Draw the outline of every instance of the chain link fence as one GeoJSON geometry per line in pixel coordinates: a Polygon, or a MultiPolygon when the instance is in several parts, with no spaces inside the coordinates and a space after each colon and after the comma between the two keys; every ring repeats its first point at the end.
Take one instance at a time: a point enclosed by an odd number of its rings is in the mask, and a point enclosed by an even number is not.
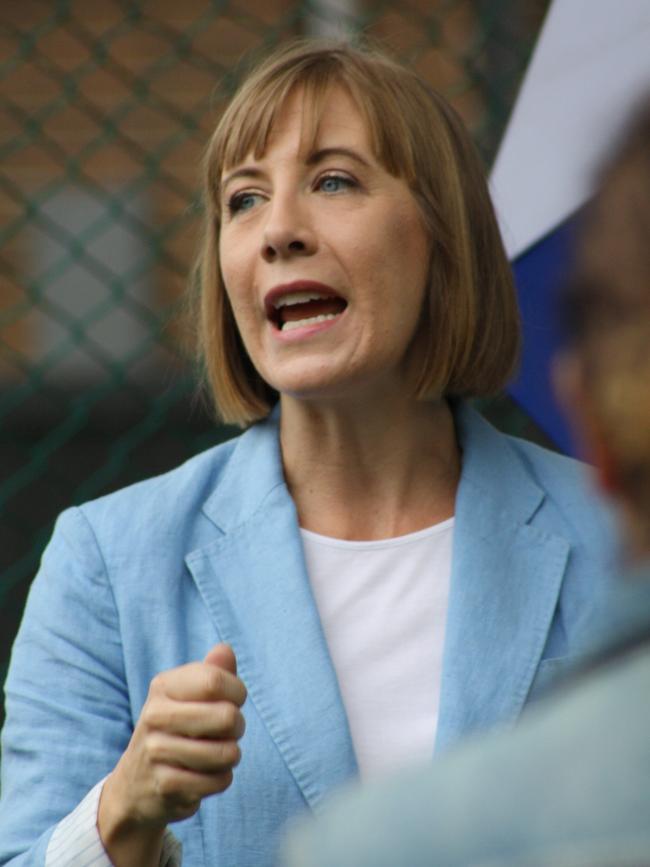
{"type": "MultiPolygon", "coordinates": [[[[198,168],[202,149],[226,99],[236,86],[243,56],[254,57],[292,36],[365,33],[381,41],[451,99],[468,123],[487,162],[491,160],[547,5],[547,0],[384,0],[380,3],[360,0],[183,0],[4,0],[0,7],[0,612],[0,669],[3,674],[27,590],[59,510],[168,468],[233,432],[216,426],[198,401],[182,321],[183,296],[199,232],[198,168]]],[[[505,399],[487,408],[507,427],[520,433],[527,423],[505,399]]]]}

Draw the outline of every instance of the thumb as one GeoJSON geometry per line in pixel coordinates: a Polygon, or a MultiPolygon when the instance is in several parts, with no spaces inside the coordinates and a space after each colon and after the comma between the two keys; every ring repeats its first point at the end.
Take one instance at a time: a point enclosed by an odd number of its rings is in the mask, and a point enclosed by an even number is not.
{"type": "Polygon", "coordinates": [[[214,646],[207,654],[204,659],[204,662],[224,669],[235,675],[237,674],[237,664],[235,655],[232,649],[228,644],[221,643],[214,646]]]}

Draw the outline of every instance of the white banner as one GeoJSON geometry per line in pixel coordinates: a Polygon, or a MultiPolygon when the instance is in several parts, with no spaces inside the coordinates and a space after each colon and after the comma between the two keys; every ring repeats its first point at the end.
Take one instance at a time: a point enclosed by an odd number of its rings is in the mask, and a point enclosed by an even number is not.
{"type": "Polygon", "coordinates": [[[555,0],[548,14],[517,100],[492,172],[491,187],[509,257],[514,259],[585,203],[592,191],[593,173],[635,103],[643,92],[650,90],[650,0],[555,0]]]}

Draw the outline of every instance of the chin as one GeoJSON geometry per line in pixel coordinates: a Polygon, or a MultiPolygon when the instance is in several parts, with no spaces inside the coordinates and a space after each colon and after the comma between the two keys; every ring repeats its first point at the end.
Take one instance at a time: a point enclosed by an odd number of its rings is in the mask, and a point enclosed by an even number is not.
{"type": "Polygon", "coordinates": [[[273,370],[268,368],[261,373],[264,380],[282,396],[295,400],[313,404],[319,401],[330,404],[337,401],[344,403],[372,400],[372,395],[377,400],[383,401],[387,394],[395,391],[397,375],[397,389],[402,390],[402,375],[396,372],[394,364],[380,364],[374,358],[374,364],[356,365],[356,369],[351,370],[352,364],[343,360],[339,363],[333,364],[331,359],[307,359],[303,357],[284,366],[274,366],[273,370]]]}
{"type": "Polygon", "coordinates": [[[321,402],[328,402],[344,397],[344,390],[331,384],[325,385],[322,383],[303,382],[286,386],[278,390],[281,398],[286,398],[297,401],[311,404],[321,402]]]}
{"type": "Polygon", "coordinates": [[[272,371],[266,370],[261,374],[264,380],[281,395],[299,399],[311,400],[317,398],[320,394],[324,397],[331,396],[349,380],[349,376],[342,372],[331,369],[321,361],[310,364],[303,359],[286,366],[283,370],[276,369],[272,371]]]}

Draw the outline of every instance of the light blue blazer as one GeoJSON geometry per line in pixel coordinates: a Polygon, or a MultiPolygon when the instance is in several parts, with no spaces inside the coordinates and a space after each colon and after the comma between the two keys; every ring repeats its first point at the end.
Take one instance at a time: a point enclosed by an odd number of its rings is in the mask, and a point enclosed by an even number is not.
{"type": "MultiPolygon", "coordinates": [[[[229,791],[204,801],[196,816],[173,827],[183,846],[185,867],[261,867],[273,863],[276,840],[287,817],[319,806],[331,791],[355,774],[356,764],[346,716],[307,577],[295,509],[283,479],[276,416],[233,440],[199,455],[176,470],[62,514],[33,585],[13,654],[7,684],[7,719],[2,746],[2,801],[0,807],[0,865],[41,865],[52,829],[113,766],[126,746],[155,673],[200,658],[219,640],[231,643],[250,695],[244,708],[248,728],[242,742],[243,758],[229,791]]],[[[464,459],[458,494],[437,748],[444,748],[468,732],[514,721],[545,679],[580,650],[581,623],[607,584],[611,528],[586,484],[581,464],[497,432],[472,410],[461,404],[454,411],[464,459]]]]}
{"type": "Polygon", "coordinates": [[[620,578],[607,607],[608,629],[600,631],[606,642],[588,669],[570,677],[565,685],[532,709],[512,731],[473,738],[426,767],[407,770],[384,781],[338,795],[317,822],[307,824],[291,838],[284,867],[504,867],[648,867],[650,861],[650,567],[650,561],[620,578]]]}

